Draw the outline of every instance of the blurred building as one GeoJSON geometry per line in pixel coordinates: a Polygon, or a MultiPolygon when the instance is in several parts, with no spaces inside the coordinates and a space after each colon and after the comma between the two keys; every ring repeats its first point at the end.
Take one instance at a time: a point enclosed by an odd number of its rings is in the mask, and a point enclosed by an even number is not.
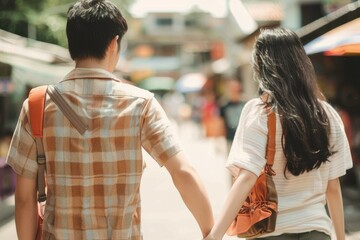
{"type": "Polygon", "coordinates": [[[129,70],[131,78],[134,82],[138,82],[146,78],[153,76],[165,76],[177,79],[184,74],[192,72],[211,72],[212,68],[211,63],[224,57],[224,43],[222,37],[224,18],[214,16],[210,13],[196,7],[184,12],[180,11],[173,12],[161,11],[163,12],[150,11],[144,16],[133,18],[130,23],[132,27],[127,35],[127,59],[129,63],[129,70]]]}
{"type": "MultiPolygon", "coordinates": [[[[246,100],[255,97],[257,94],[257,83],[254,81],[251,60],[252,62],[252,52],[254,43],[259,32],[262,27],[271,27],[280,26],[285,17],[284,9],[280,1],[250,0],[245,0],[241,1],[237,0],[229,0],[232,1],[237,1],[243,7],[242,14],[237,10],[231,9],[234,7],[240,8],[241,7],[229,5],[230,11],[229,18],[234,19],[239,15],[246,16],[247,13],[249,20],[247,18],[248,25],[253,26],[245,32],[246,26],[240,28],[233,40],[237,47],[236,54],[237,56],[233,62],[237,65],[233,66],[236,77],[242,80],[244,91],[243,95],[246,100]],[[251,20],[255,23],[250,24],[251,20]]],[[[244,23],[244,19],[238,19],[237,22],[240,26],[244,23]]]]}

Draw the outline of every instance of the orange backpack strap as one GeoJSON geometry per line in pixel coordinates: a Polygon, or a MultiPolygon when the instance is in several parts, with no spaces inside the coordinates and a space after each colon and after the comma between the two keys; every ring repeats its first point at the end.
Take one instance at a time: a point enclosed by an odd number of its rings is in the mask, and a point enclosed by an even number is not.
{"type": "Polygon", "coordinates": [[[45,183],[45,170],[46,160],[42,141],[43,131],[44,109],[45,105],[47,86],[41,86],[35,88],[30,91],[28,100],[29,106],[30,126],[31,124],[32,133],[34,137],[36,142],[37,152],[37,161],[38,165],[37,180],[38,198],[38,202],[43,202],[46,200],[45,183]]]}
{"type": "Polygon", "coordinates": [[[43,129],[44,109],[46,96],[47,86],[42,86],[31,89],[28,100],[29,106],[30,126],[31,124],[32,133],[35,138],[37,137],[42,138],[43,136],[43,129]]]}

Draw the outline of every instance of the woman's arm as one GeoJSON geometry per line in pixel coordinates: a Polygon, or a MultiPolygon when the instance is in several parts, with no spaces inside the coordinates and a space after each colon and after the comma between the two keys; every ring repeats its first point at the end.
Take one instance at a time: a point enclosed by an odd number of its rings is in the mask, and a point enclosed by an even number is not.
{"type": "Polygon", "coordinates": [[[248,194],[254,185],[258,177],[253,173],[245,169],[241,169],[238,177],[231,188],[229,192],[225,202],[224,207],[219,217],[209,235],[204,240],[215,240],[222,239],[227,230],[232,222],[235,218],[239,210],[242,206],[248,194]]]}
{"type": "Polygon", "coordinates": [[[335,230],[337,240],[345,240],[344,214],[343,209],[343,204],[341,192],[341,188],[338,177],[337,179],[330,180],[328,181],[328,185],[326,193],[328,209],[329,210],[331,219],[332,219],[335,230]]]}

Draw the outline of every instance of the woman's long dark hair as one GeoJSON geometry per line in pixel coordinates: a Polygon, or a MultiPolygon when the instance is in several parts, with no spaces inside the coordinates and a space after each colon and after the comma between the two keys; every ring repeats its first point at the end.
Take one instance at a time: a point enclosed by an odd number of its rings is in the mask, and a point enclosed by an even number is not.
{"type": "Polygon", "coordinates": [[[287,162],[284,170],[284,174],[288,171],[296,176],[320,167],[321,164],[326,162],[333,153],[330,148],[329,143],[329,120],[319,100],[323,97],[318,89],[316,84],[314,68],[303,47],[297,35],[291,31],[283,28],[263,29],[256,41],[253,58],[255,75],[259,82],[260,89],[269,94],[269,100],[267,104],[279,113],[283,130],[282,140],[282,146],[287,162]]]}

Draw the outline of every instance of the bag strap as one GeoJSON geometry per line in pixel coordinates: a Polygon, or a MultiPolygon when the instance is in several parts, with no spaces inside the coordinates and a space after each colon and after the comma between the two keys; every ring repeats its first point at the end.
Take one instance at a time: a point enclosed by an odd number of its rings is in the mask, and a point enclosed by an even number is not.
{"type": "Polygon", "coordinates": [[[82,120],[77,113],[73,110],[55,87],[51,85],[49,85],[47,91],[47,92],[56,105],[57,105],[62,112],[77,130],[81,135],[87,130],[88,130],[88,126],[82,122],[82,120]]]}
{"type": "Polygon", "coordinates": [[[276,173],[272,170],[271,166],[272,167],[274,163],[275,150],[276,130],[276,116],[274,112],[269,112],[268,115],[268,120],[267,124],[268,128],[267,149],[266,154],[267,164],[266,162],[265,172],[273,176],[276,173]]]}
{"type": "Polygon", "coordinates": [[[69,105],[54,86],[50,85],[48,86],[42,86],[31,89],[28,100],[29,106],[29,110],[30,124],[32,131],[33,135],[35,139],[37,151],[37,161],[38,167],[37,178],[38,200],[39,203],[46,201],[45,182],[45,175],[46,159],[42,142],[43,132],[44,108],[45,107],[46,93],[48,93],[50,97],[81,135],[88,129],[88,126],[83,123],[81,119],[69,105]]]}
{"type": "Polygon", "coordinates": [[[47,86],[42,86],[31,89],[28,100],[29,106],[29,110],[30,124],[32,131],[33,135],[35,139],[37,151],[37,162],[38,166],[37,179],[38,201],[40,203],[46,201],[45,184],[45,166],[46,160],[44,152],[43,144],[42,143],[43,131],[44,109],[46,97],[47,86]]]}

